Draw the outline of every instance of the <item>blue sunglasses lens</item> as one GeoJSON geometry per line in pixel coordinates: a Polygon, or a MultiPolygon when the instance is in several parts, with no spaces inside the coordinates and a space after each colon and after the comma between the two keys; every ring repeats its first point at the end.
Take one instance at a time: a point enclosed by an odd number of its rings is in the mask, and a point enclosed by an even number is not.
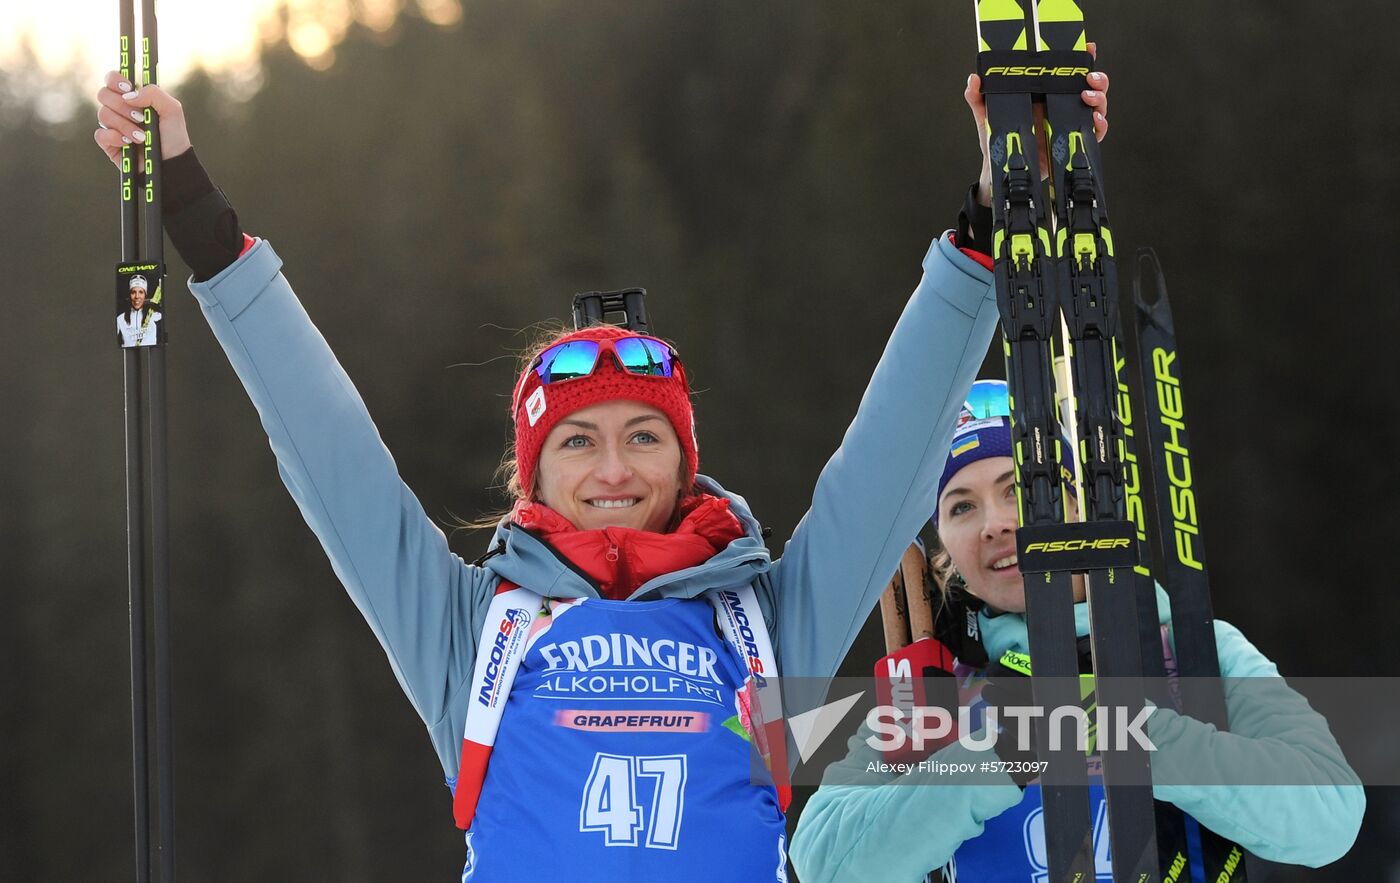
{"type": "Polygon", "coordinates": [[[624,369],[630,373],[651,376],[672,377],[673,359],[671,348],[661,341],[650,338],[635,337],[619,339],[614,342],[615,351],[624,369]]]}
{"type": "Polygon", "coordinates": [[[958,426],[971,421],[1010,416],[1010,409],[1007,385],[1004,381],[994,380],[979,380],[973,384],[959,417],[958,426]]]}
{"type": "MultiPolygon", "coordinates": [[[[601,347],[598,341],[578,340],[559,344],[540,353],[535,371],[545,385],[589,376],[597,366],[601,347]]],[[[671,377],[674,369],[674,355],[670,347],[662,341],[651,338],[633,337],[614,340],[613,347],[622,368],[629,373],[647,376],[671,377]]]]}
{"type": "Polygon", "coordinates": [[[600,347],[596,341],[582,340],[559,344],[542,352],[535,370],[543,383],[548,384],[574,379],[591,374],[597,363],[600,347]]]}

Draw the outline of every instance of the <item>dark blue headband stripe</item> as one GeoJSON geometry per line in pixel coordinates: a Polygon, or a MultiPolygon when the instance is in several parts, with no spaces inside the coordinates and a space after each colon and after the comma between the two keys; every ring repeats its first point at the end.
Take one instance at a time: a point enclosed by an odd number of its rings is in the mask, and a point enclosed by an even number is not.
{"type": "MultiPolygon", "coordinates": [[[[1013,453],[1009,417],[997,417],[988,419],[971,421],[958,428],[954,436],[940,481],[935,499],[935,510],[932,519],[936,526],[938,520],[938,503],[951,479],[961,470],[974,462],[993,457],[1011,457],[1013,453]]],[[[1065,456],[1065,483],[1073,490],[1075,470],[1072,454],[1073,449],[1062,431],[1059,437],[1062,451],[1065,456]]]]}

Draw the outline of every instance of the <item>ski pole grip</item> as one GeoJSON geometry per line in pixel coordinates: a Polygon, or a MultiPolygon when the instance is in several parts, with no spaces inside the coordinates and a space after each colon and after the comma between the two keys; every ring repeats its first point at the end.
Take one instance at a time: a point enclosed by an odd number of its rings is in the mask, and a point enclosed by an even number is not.
{"type": "Polygon", "coordinates": [[[921,760],[957,738],[956,726],[941,732],[928,732],[926,716],[931,709],[939,709],[949,722],[956,721],[959,702],[958,683],[953,673],[956,661],[952,652],[940,641],[931,637],[918,640],[878,660],[874,670],[877,705],[897,714],[891,721],[901,732],[894,745],[881,753],[887,762],[895,763],[921,760]]]}

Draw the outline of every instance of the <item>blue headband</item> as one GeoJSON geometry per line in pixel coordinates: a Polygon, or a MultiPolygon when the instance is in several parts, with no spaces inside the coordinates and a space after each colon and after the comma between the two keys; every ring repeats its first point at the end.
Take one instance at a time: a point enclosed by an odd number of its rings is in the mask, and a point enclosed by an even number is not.
{"type": "MultiPolygon", "coordinates": [[[[972,420],[959,426],[955,433],[938,487],[932,520],[936,527],[938,521],[938,503],[953,476],[972,463],[992,457],[1012,457],[1013,451],[1009,417],[992,417],[986,419],[972,420]]],[[[1062,431],[1058,436],[1066,459],[1062,464],[1064,482],[1073,494],[1075,475],[1072,448],[1062,431]]]]}

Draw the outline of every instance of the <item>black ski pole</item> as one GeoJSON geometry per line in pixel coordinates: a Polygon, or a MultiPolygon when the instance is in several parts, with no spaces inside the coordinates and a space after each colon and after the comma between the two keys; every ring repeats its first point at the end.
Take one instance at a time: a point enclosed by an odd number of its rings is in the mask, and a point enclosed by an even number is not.
{"type": "MultiPolygon", "coordinates": [[[[163,326],[158,330],[156,346],[150,350],[148,367],[150,448],[151,570],[155,703],[155,732],[158,793],[159,864],[162,883],[175,881],[175,858],[173,764],[173,701],[170,623],[168,518],[168,477],[165,346],[159,345],[169,330],[163,326]]],[[[143,260],[158,267],[153,302],[162,309],[164,242],[161,179],[161,144],[158,115],[152,107],[145,110],[144,185],[143,260]]],[[[142,86],[158,84],[158,29],[155,0],[144,0],[142,31],[142,86]]]]}
{"type": "MultiPolygon", "coordinates": [[[[161,214],[159,121],[153,109],[146,109],[143,122],[144,144],[123,147],[120,164],[121,261],[116,272],[117,332],[123,352],[127,498],[129,625],[131,671],[134,820],[137,881],[151,881],[152,845],[150,822],[153,789],[157,794],[160,880],[172,883],[174,879],[174,831],[172,705],[169,611],[168,513],[163,300],[163,231],[161,214]],[[154,685],[156,769],[153,784],[150,760],[150,683],[154,685]],[[148,591],[153,620],[147,631],[148,591]]],[[[142,86],[157,83],[157,31],[154,0],[145,0],[138,42],[134,0],[120,0],[120,74],[123,82],[142,86]],[[139,77],[135,59],[140,52],[139,77]]]]}
{"type": "MultiPolygon", "coordinates": [[[[165,426],[165,346],[156,346],[151,350],[148,371],[150,394],[151,470],[151,593],[155,666],[155,767],[160,795],[160,866],[162,883],[175,883],[175,761],[171,677],[171,629],[169,619],[169,473],[165,426]]],[[[154,110],[147,107],[144,176],[144,220],[140,230],[146,244],[144,259],[160,268],[155,286],[155,304],[161,305],[165,265],[165,229],[161,211],[161,122],[154,110]]],[[[144,0],[141,22],[141,85],[157,84],[160,52],[154,0],[144,0]]],[[[164,325],[157,335],[157,345],[169,330],[164,325]]]]}
{"type": "MultiPolygon", "coordinates": [[[[145,569],[144,442],[142,430],[142,360],[139,346],[123,350],[124,405],[126,472],[129,623],[136,877],[139,883],[150,881],[150,850],[147,735],[148,710],[145,611],[145,569]]],[[[135,263],[139,249],[136,159],[138,150],[129,145],[122,148],[120,171],[121,266],[118,270],[118,309],[129,308],[123,304],[122,279],[126,267],[135,263]]],[[[120,0],[120,75],[125,82],[135,84],[133,57],[137,49],[134,0],[120,0]]],[[[130,323],[136,322],[136,311],[129,311],[130,323]]]]}

